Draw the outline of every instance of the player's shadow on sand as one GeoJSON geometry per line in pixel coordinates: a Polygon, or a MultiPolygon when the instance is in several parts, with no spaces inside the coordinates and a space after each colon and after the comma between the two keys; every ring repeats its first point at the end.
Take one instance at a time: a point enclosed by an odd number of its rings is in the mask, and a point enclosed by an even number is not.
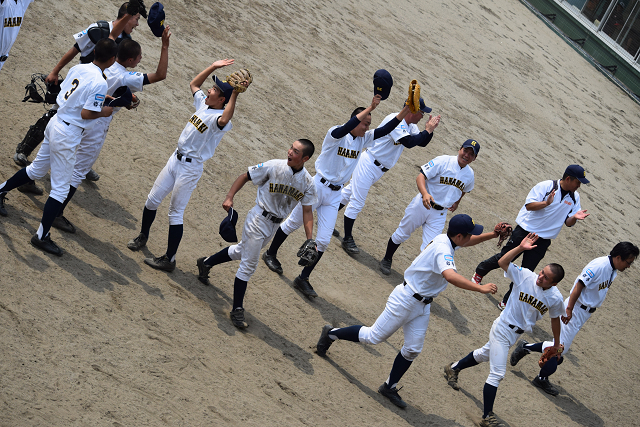
{"type": "Polygon", "coordinates": [[[229,315],[229,309],[232,305],[234,299],[215,285],[207,286],[198,281],[197,276],[192,273],[185,273],[176,269],[172,274],[166,276],[176,283],[170,285],[179,290],[185,290],[200,300],[208,304],[216,320],[219,329],[230,337],[239,334],[245,334],[254,336],[282,353],[283,357],[292,362],[295,367],[307,375],[314,375],[314,370],[310,360],[314,357],[311,353],[276,332],[249,312],[245,312],[245,320],[249,328],[241,330],[232,325],[229,315]]]}
{"type": "MultiPolygon", "coordinates": [[[[407,401],[408,407],[405,409],[401,409],[392,404],[389,400],[378,393],[374,390],[365,385],[328,357],[325,360],[341,374],[344,378],[357,387],[363,393],[387,408],[406,421],[410,425],[423,427],[428,426],[456,427],[461,425],[452,420],[446,419],[434,414],[426,414],[416,407],[411,404],[412,398],[405,392],[403,400],[407,401]]],[[[419,394],[414,397],[419,400],[419,394]]]]}
{"type": "Polygon", "coordinates": [[[431,314],[448,321],[455,327],[458,333],[467,336],[472,332],[468,327],[468,320],[460,311],[452,300],[445,297],[435,299],[431,304],[431,314]],[[438,301],[442,303],[445,301],[449,301],[450,311],[447,311],[445,307],[439,304],[438,301]]]}
{"type": "MultiPolygon", "coordinates": [[[[587,408],[574,397],[561,387],[554,383],[560,394],[556,396],[552,396],[532,386],[531,387],[543,397],[547,398],[549,402],[555,405],[566,415],[572,419],[575,423],[588,427],[601,427],[605,425],[604,421],[598,416],[587,408]]],[[[530,383],[529,378],[520,371],[512,371],[515,376],[530,383]]]]}
{"type": "Polygon", "coordinates": [[[397,271],[392,268],[389,276],[384,275],[380,272],[379,265],[380,259],[375,258],[367,252],[360,248],[360,253],[356,255],[352,255],[345,252],[341,245],[342,241],[342,237],[333,236],[334,240],[338,247],[335,250],[340,253],[340,256],[348,257],[368,268],[378,273],[380,277],[394,287],[403,282],[403,274],[397,271]]]}
{"type": "MultiPolygon", "coordinates": [[[[84,180],[79,187],[70,204],[74,204],[78,207],[88,212],[101,219],[116,223],[128,229],[134,230],[138,228],[138,219],[132,215],[118,203],[109,199],[103,197],[99,191],[99,187],[95,183],[84,180]]],[[[142,208],[139,213],[142,214],[142,208]]]]}
{"type": "MultiPolygon", "coordinates": [[[[459,391],[472,401],[478,409],[478,414],[477,418],[481,419],[482,414],[484,410],[484,405],[482,401],[478,399],[473,395],[468,392],[463,388],[461,387],[459,391]]],[[[509,424],[501,418],[496,414],[496,415],[505,426],[505,427],[509,427],[509,424]]]]}

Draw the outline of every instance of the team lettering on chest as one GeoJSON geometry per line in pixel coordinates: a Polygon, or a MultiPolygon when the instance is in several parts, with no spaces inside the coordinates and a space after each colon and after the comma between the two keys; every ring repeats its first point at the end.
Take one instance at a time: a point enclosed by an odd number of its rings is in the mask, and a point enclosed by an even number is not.
{"type": "Polygon", "coordinates": [[[23,17],[10,17],[8,18],[4,18],[4,27],[17,27],[21,26],[22,18],[23,17]]]}
{"type": "Polygon", "coordinates": [[[208,128],[208,126],[195,114],[190,118],[189,122],[193,124],[200,133],[204,133],[208,128]]]}
{"type": "Polygon", "coordinates": [[[300,201],[305,194],[295,188],[288,185],[283,184],[269,183],[269,193],[279,193],[284,194],[291,197],[296,201],[300,201]]]}
{"type": "Polygon", "coordinates": [[[340,156],[352,159],[354,159],[358,158],[360,152],[356,150],[354,150],[346,149],[342,147],[338,147],[338,152],[336,153],[340,156]]]}
{"type": "Polygon", "coordinates": [[[523,292],[520,292],[519,296],[519,300],[526,303],[530,305],[534,308],[539,311],[541,315],[543,315],[548,311],[548,307],[542,302],[538,300],[534,297],[523,292]]]}
{"type": "Polygon", "coordinates": [[[465,184],[461,181],[458,179],[451,177],[442,177],[441,175],[440,180],[440,184],[449,185],[455,186],[455,187],[464,192],[464,190],[465,184]]]}
{"type": "Polygon", "coordinates": [[[604,290],[610,288],[612,281],[605,281],[598,285],[598,290],[604,290]]]}

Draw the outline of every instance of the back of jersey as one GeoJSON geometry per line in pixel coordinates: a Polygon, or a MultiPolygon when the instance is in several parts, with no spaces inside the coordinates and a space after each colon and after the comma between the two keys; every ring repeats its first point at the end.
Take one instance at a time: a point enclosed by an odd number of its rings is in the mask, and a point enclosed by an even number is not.
{"type": "Polygon", "coordinates": [[[76,65],[70,70],[67,76],[62,83],[60,92],[57,97],[58,111],[58,118],[64,122],[85,128],[90,124],[91,120],[81,118],[81,111],[84,109],[99,112],[102,108],[107,90],[107,84],[101,69],[93,63],[76,65]]]}

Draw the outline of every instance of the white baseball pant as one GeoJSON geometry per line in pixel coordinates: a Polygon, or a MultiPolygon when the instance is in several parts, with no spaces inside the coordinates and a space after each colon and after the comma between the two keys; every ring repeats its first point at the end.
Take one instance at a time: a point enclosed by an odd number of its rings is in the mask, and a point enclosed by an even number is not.
{"type": "MultiPolygon", "coordinates": [[[[337,218],[341,195],[341,191],[334,191],[329,188],[320,182],[322,176],[315,174],[314,181],[318,201],[312,205],[312,210],[316,211],[317,215],[317,229],[315,241],[317,246],[318,251],[323,252],[327,250],[337,218]]],[[[299,202],[289,216],[280,226],[285,234],[289,235],[303,225],[302,206],[299,202]]]]}
{"type": "Polygon", "coordinates": [[[352,219],[356,219],[358,214],[361,212],[365,204],[368,193],[372,185],[376,183],[384,174],[379,166],[376,166],[374,157],[366,150],[361,156],[353,173],[349,184],[342,189],[341,196],[341,204],[346,205],[344,216],[352,219]]]}
{"type": "Polygon", "coordinates": [[[397,245],[405,242],[418,227],[422,226],[422,240],[421,251],[439,234],[441,234],[446,222],[447,210],[426,209],[423,204],[422,200],[422,196],[419,192],[405,209],[405,213],[398,227],[391,237],[391,240],[397,245]]]}
{"type": "Polygon", "coordinates": [[[62,203],[67,198],[76,158],[76,150],[80,142],[84,130],[77,126],[63,122],[56,114],[50,121],[45,129],[44,138],[35,160],[25,169],[30,179],[35,180],[43,178],[51,170],[51,191],[49,196],[62,203]]]}
{"type": "Polygon", "coordinates": [[[158,176],[148,196],[145,207],[150,210],[157,210],[163,199],[171,192],[171,197],[169,209],[169,225],[178,225],[183,224],[183,215],[192,193],[196,187],[203,171],[203,163],[194,160],[187,162],[187,157],[182,157],[182,160],[178,160],[175,150],[158,176]]]}
{"type": "Polygon", "coordinates": [[[496,318],[493,323],[489,336],[489,340],[483,347],[473,351],[473,357],[479,363],[490,361],[490,372],[486,383],[498,388],[500,381],[505,377],[509,348],[513,345],[520,336],[505,323],[496,318]]]}
{"type": "Polygon", "coordinates": [[[76,153],[76,161],[71,182],[71,186],[77,188],[90,170],[97,159],[100,153],[106,138],[110,123],[113,116],[101,117],[97,119],[92,123],[90,128],[86,129],[76,153]]]}
{"type": "Polygon", "coordinates": [[[371,327],[362,327],[359,332],[359,340],[364,343],[371,344],[377,344],[386,340],[402,326],[404,334],[404,342],[400,352],[406,360],[413,361],[422,351],[430,316],[430,305],[417,300],[413,296],[414,292],[407,286],[400,284],[393,290],[388,299],[384,310],[371,327]]]}
{"type": "MultiPolygon", "coordinates": [[[[561,328],[560,341],[564,346],[563,354],[566,354],[569,350],[575,337],[583,325],[588,321],[592,314],[582,308],[576,303],[572,312],[572,317],[568,324],[561,323],[561,328]]],[[[553,341],[544,341],[542,349],[543,353],[547,347],[553,346],[553,341]]],[[[569,298],[566,298],[564,303],[565,313],[569,298]]]]}

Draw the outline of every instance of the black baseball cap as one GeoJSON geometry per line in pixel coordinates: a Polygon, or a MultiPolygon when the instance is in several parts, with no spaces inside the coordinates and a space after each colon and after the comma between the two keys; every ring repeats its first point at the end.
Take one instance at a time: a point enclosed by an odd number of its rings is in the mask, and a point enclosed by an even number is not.
{"type": "Polygon", "coordinates": [[[238,214],[233,208],[229,208],[228,214],[221,223],[219,229],[219,233],[224,240],[228,242],[237,242],[238,240],[236,231],[235,227],[237,223],[238,219],[238,214]]]}
{"type": "Polygon", "coordinates": [[[393,85],[393,80],[391,74],[387,70],[381,69],[376,71],[373,78],[374,90],[374,95],[380,94],[383,101],[388,98],[391,89],[393,85]]]}
{"type": "Polygon", "coordinates": [[[473,149],[476,156],[478,155],[480,149],[480,145],[476,140],[472,139],[468,139],[462,144],[462,148],[469,147],[473,149]]]}
{"type": "Polygon", "coordinates": [[[565,176],[569,176],[577,178],[580,182],[584,184],[588,184],[590,182],[586,177],[585,171],[584,168],[579,165],[575,164],[574,165],[570,165],[566,168],[565,172],[565,176]]]}
{"type": "Polygon", "coordinates": [[[161,2],[155,2],[151,7],[149,11],[148,16],[147,22],[151,30],[156,37],[161,37],[165,29],[164,24],[165,20],[165,16],[164,7],[161,2]]]}
{"type": "Polygon", "coordinates": [[[460,214],[453,216],[449,222],[448,233],[449,235],[453,234],[454,235],[461,234],[466,235],[468,234],[477,235],[481,234],[483,230],[483,226],[475,223],[472,218],[468,215],[464,214],[460,214]]]}

